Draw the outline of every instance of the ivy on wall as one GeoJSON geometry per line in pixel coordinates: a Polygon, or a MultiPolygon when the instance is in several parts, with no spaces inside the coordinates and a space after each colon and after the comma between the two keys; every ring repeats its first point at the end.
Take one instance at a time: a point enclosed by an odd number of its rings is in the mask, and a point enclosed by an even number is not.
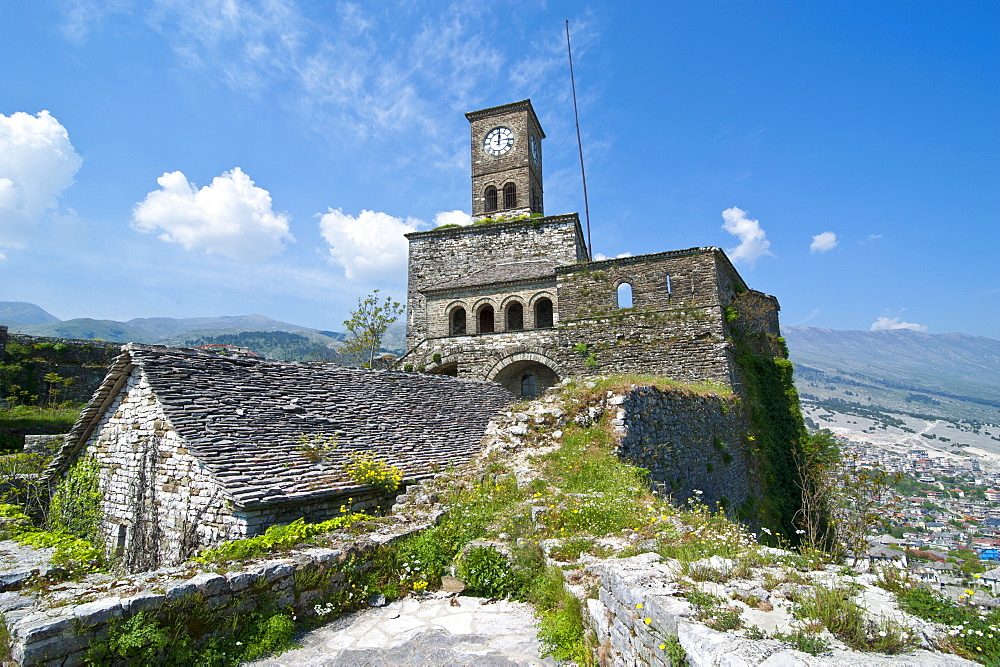
{"type": "Polygon", "coordinates": [[[748,451],[755,457],[757,472],[761,487],[761,496],[741,507],[741,518],[758,523],[794,543],[796,535],[793,520],[802,503],[793,450],[807,434],[793,380],[793,364],[786,359],[770,354],[767,350],[779,350],[783,347],[779,340],[761,340],[771,336],[764,334],[748,335],[740,314],[740,295],[726,310],[736,362],[740,372],[752,432],[747,438],[748,451]],[[730,310],[737,316],[730,319],[730,310]]]}

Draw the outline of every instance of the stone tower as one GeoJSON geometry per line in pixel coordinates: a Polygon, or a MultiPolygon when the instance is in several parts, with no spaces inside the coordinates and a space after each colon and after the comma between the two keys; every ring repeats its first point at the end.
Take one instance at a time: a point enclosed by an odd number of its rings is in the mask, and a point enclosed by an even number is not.
{"type": "Polygon", "coordinates": [[[474,221],[486,218],[510,218],[544,213],[542,179],[542,156],[541,141],[545,136],[529,99],[518,102],[467,113],[471,128],[472,198],[472,214],[474,221]]]}
{"type": "Polygon", "coordinates": [[[741,382],[731,339],[736,326],[769,356],[780,356],[777,300],[749,288],[720,248],[702,247],[599,260],[590,257],[577,214],[544,215],[542,201],[541,127],[528,100],[465,114],[471,125],[473,218],[481,224],[449,226],[407,234],[409,249],[406,354],[396,363],[399,369],[498,382],[517,396],[532,397],[568,377],[598,374],[655,374],[686,382],[714,381],[736,388],[741,382]]]}

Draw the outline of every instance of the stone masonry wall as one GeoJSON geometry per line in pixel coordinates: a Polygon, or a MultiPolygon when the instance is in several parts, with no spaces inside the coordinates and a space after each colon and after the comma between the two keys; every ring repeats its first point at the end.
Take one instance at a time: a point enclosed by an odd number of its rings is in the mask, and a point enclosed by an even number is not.
{"type": "Polygon", "coordinates": [[[163,618],[171,610],[173,618],[184,618],[186,609],[208,609],[215,622],[190,637],[195,647],[212,637],[231,632],[232,619],[256,609],[290,610],[301,619],[318,616],[317,606],[333,600],[355,609],[367,602],[352,587],[360,574],[371,568],[382,549],[401,538],[427,528],[437,516],[412,515],[411,519],[396,515],[369,533],[354,537],[345,533],[331,536],[328,546],[294,551],[283,557],[233,564],[223,574],[193,563],[130,576],[93,575],[81,582],[61,586],[38,596],[5,592],[3,621],[8,627],[14,665],[59,665],[66,667],[88,664],[86,650],[94,643],[107,637],[109,627],[144,612],[163,618]]]}
{"type": "Polygon", "coordinates": [[[667,652],[668,642],[675,637],[685,651],[687,663],[693,667],[728,666],[834,664],[834,660],[813,660],[807,654],[777,646],[770,646],[729,633],[717,631],[692,621],[692,605],[680,595],[675,573],[652,552],[629,558],[606,560],[587,566],[587,571],[601,579],[597,599],[588,599],[586,607],[587,623],[595,632],[600,645],[599,652],[609,664],[630,666],[645,665],[668,667],[672,664],[667,652]]]}
{"type": "Polygon", "coordinates": [[[503,222],[426,231],[408,234],[409,245],[407,349],[412,349],[422,340],[431,336],[425,297],[421,292],[451,280],[503,263],[534,260],[542,260],[565,264],[586,260],[586,251],[578,217],[574,214],[511,222],[503,222]]]}
{"type": "Polygon", "coordinates": [[[612,424],[619,439],[618,456],[649,471],[654,490],[681,503],[694,498],[714,508],[717,502],[729,507],[737,507],[756,490],[752,477],[752,461],[746,454],[744,439],[749,430],[749,424],[737,397],[695,393],[680,389],[659,389],[652,387],[638,387],[626,395],[608,399],[612,406],[617,405],[617,413],[612,415],[612,424]]]}

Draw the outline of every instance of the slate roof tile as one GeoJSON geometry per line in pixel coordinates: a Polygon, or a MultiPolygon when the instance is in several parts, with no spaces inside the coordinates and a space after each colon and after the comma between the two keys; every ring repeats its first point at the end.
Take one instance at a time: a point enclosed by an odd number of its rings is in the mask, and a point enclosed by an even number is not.
{"type": "Polygon", "coordinates": [[[134,367],[141,368],[173,428],[184,438],[187,449],[211,471],[239,505],[246,507],[264,503],[282,503],[314,496],[339,494],[360,486],[343,472],[350,452],[371,451],[401,469],[406,479],[426,475],[436,468],[469,459],[477,450],[489,418],[513,400],[513,396],[497,384],[439,376],[346,368],[329,364],[281,362],[223,356],[205,351],[130,344],[125,347],[75,425],[48,472],[55,477],[67,469],[113,399],[113,390],[134,367]],[[325,463],[309,463],[300,450],[300,434],[335,435],[338,445],[325,463]]]}

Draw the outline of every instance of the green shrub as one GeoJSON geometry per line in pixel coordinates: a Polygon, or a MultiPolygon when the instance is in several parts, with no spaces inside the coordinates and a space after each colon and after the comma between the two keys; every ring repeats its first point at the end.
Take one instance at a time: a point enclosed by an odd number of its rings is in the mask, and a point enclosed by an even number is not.
{"type": "Polygon", "coordinates": [[[521,598],[525,582],[522,574],[515,569],[508,557],[494,548],[482,546],[471,548],[460,562],[460,575],[465,582],[469,593],[484,597],[521,598]]]}

